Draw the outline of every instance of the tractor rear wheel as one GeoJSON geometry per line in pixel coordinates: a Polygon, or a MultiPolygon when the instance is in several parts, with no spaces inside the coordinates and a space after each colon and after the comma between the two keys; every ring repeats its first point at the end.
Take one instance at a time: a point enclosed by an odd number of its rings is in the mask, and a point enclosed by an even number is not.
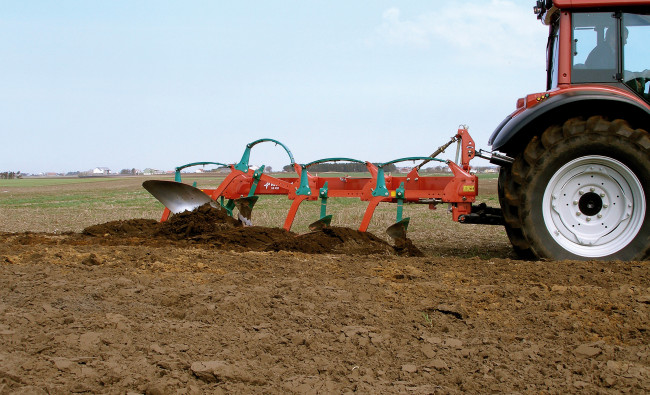
{"type": "Polygon", "coordinates": [[[502,205],[508,234],[517,252],[549,259],[563,259],[642,260],[650,255],[650,219],[648,215],[650,203],[650,137],[644,129],[632,129],[625,120],[609,121],[598,115],[585,120],[580,118],[570,119],[563,124],[550,127],[539,137],[534,137],[509,169],[504,170],[502,205]]]}
{"type": "Polygon", "coordinates": [[[498,182],[498,195],[504,219],[504,226],[508,237],[514,250],[519,257],[523,259],[535,259],[536,257],[532,251],[530,245],[524,237],[521,228],[521,224],[519,220],[518,211],[519,206],[518,201],[518,197],[516,193],[518,190],[518,184],[513,183],[512,174],[512,168],[504,166],[500,168],[498,182]]]}

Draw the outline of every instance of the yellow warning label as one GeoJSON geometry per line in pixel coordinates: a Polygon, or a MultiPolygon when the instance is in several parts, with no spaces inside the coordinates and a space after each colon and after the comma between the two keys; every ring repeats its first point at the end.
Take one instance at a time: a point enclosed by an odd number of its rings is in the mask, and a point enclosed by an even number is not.
{"type": "Polygon", "coordinates": [[[475,186],[473,185],[464,185],[463,188],[463,192],[475,192],[475,186]]]}
{"type": "Polygon", "coordinates": [[[391,197],[395,197],[396,195],[396,191],[390,191],[390,195],[391,197]]]}

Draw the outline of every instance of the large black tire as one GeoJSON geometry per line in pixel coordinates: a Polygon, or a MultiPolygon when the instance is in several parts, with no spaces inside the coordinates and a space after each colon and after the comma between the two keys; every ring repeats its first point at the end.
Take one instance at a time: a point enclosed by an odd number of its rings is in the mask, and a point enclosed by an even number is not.
{"type": "Polygon", "coordinates": [[[650,204],[650,137],[644,129],[632,129],[625,120],[609,121],[599,115],[587,119],[573,118],[560,125],[550,127],[539,137],[533,138],[511,166],[502,168],[499,179],[499,194],[506,224],[506,230],[516,252],[524,258],[622,260],[643,260],[650,256],[650,219],[648,215],[650,204]]]}
{"type": "Polygon", "coordinates": [[[508,237],[514,250],[519,257],[523,259],[535,259],[537,258],[531,250],[530,245],[524,237],[521,229],[521,225],[518,214],[519,202],[517,194],[512,192],[518,191],[518,185],[513,182],[511,170],[511,166],[502,166],[499,171],[498,186],[498,195],[504,219],[504,226],[508,237]]]}

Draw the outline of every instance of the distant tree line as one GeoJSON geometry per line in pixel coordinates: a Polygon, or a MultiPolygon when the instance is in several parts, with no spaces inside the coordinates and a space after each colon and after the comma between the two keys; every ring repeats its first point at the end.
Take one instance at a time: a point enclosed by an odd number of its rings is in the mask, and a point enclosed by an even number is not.
{"type": "Polygon", "coordinates": [[[419,172],[422,173],[432,173],[436,174],[443,173],[450,173],[451,171],[449,167],[447,166],[433,166],[429,167],[425,167],[420,169],[419,172]]]}
{"type": "Polygon", "coordinates": [[[0,175],[0,179],[9,179],[22,178],[22,175],[20,171],[16,172],[1,172],[0,175]]]}
{"type": "MultiPolygon", "coordinates": [[[[350,173],[367,172],[366,164],[356,163],[321,163],[309,167],[309,171],[313,173],[320,172],[337,172],[350,173]]],[[[451,173],[450,167],[446,165],[438,165],[436,166],[423,167],[419,172],[423,174],[427,173],[432,174],[451,173]]],[[[498,168],[493,166],[473,166],[472,171],[478,173],[491,172],[498,172],[498,168]]],[[[397,172],[398,168],[393,163],[384,167],[386,173],[397,172]]],[[[283,172],[293,172],[293,165],[287,165],[283,167],[283,172]]],[[[405,168],[413,168],[418,163],[413,163],[411,167],[406,166],[400,168],[403,172],[405,168]]]]}
{"type": "MultiPolygon", "coordinates": [[[[321,163],[310,166],[308,170],[313,173],[318,172],[341,172],[348,173],[363,172],[367,172],[367,168],[365,164],[352,162],[352,163],[345,162],[347,163],[321,163]]],[[[397,170],[396,166],[393,163],[384,167],[385,172],[393,172],[397,170]]],[[[291,172],[294,170],[292,165],[287,165],[283,167],[283,172],[291,172]]],[[[379,165],[376,162],[375,165],[379,165]]]]}
{"type": "MultiPolygon", "coordinates": [[[[437,174],[444,173],[451,173],[450,167],[446,165],[442,166],[438,166],[424,167],[418,172],[424,174],[429,173],[437,174]]],[[[472,172],[480,173],[493,172],[498,172],[498,168],[494,166],[472,166],[472,172]]]]}

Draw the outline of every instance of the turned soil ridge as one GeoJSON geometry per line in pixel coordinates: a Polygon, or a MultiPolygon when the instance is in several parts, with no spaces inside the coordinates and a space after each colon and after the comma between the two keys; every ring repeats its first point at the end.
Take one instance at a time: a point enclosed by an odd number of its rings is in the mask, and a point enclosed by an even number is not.
{"type": "Polygon", "coordinates": [[[163,223],[148,219],[137,219],[113,221],[87,227],[82,231],[82,235],[102,239],[103,243],[127,244],[140,243],[159,245],[164,241],[174,245],[187,244],[210,248],[245,251],[289,251],[316,254],[326,253],[364,255],[371,254],[386,254],[406,256],[422,256],[421,251],[409,240],[396,246],[392,246],[384,240],[370,233],[342,227],[328,227],[321,230],[299,235],[279,228],[252,226],[246,227],[239,221],[230,216],[223,210],[206,204],[191,212],[184,212],[173,216],[163,223]]]}

